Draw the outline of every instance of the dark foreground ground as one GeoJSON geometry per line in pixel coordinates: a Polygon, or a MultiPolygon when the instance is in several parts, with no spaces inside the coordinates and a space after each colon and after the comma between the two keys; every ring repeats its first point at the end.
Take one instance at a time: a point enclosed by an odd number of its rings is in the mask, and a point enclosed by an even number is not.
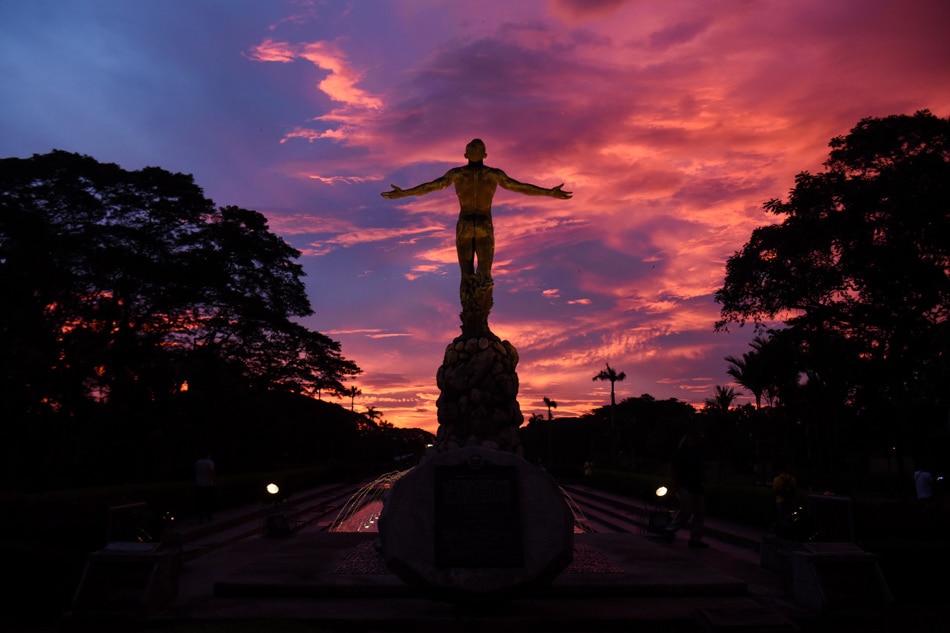
{"type": "MultiPolygon", "coordinates": [[[[0,631],[43,633],[58,631],[121,631],[331,633],[358,631],[662,631],[670,633],[708,630],[737,631],[945,631],[950,607],[944,600],[939,574],[948,567],[947,544],[904,540],[881,544],[875,556],[894,601],[888,604],[871,589],[866,572],[829,573],[826,583],[838,598],[838,605],[821,611],[804,607],[790,598],[783,576],[763,567],[757,546],[767,535],[748,527],[709,519],[709,550],[693,550],[682,539],[668,543],[641,529],[625,533],[578,535],[574,563],[542,594],[484,604],[462,605],[416,597],[375,558],[372,533],[328,534],[319,520],[278,539],[264,533],[259,506],[217,514],[213,524],[183,523],[179,528],[185,546],[174,601],[143,617],[77,617],[70,613],[87,557],[102,544],[21,540],[2,543],[7,579],[0,631]]],[[[618,513],[630,501],[617,499],[618,513]]]]}

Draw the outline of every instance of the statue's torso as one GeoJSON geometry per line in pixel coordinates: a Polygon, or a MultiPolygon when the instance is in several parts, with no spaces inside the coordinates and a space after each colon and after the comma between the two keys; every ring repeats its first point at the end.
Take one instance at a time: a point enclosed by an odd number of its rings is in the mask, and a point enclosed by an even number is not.
{"type": "Polygon", "coordinates": [[[471,164],[452,170],[452,178],[460,205],[461,214],[490,216],[493,197],[498,185],[498,170],[486,166],[482,164],[471,164]]]}

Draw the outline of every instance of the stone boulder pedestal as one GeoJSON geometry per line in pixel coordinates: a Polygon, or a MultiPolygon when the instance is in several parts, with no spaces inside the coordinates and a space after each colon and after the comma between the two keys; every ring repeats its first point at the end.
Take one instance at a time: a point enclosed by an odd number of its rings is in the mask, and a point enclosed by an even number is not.
{"type": "Polygon", "coordinates": [[[441,392],[437,402],[438,428],[435,444],[436,452],[446,452],[469,446],[478,446],[522,453],[517,430],[524,420],[517,398],[519,384],[516,368],[519,360],[517,351],[511,343],[488,332],[481,336],[460,336],[447,346],[442,364],[437,371],[436,382],[441,392]]]}
{"type": "Polygon", "coordinates": [[[470,447],[433,455],[396,481],[386,497],[378,523],[381,552],[387,567],[410,586],[434,598],[461,599],[514,594],[547,585],[572,563],[574,526],[573,516],[561,490],[549,474],[510,452],[481,447],[470,447]]]}

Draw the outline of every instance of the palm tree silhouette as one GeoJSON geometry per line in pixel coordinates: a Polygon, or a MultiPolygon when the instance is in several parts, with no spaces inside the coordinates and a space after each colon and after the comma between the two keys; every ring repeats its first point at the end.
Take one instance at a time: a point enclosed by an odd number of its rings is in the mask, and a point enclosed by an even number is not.
{"type": "Polygon", "coordinates": [[[622,381],[626,378],[625,372],[617,372],[606,362],[606,369],[601,371],[591,379],[594,381],[603,380],[610,381],[611,387],[610,428],[611,444],[611,461],[614,457],[614,453],[613,444],[615,440],[615,382],[622,381]]]}
{"type": "Polygon", "coordinates": [[[730,356],[724,357],[729,366],[727,372],[737,383],[750,391],[755,399],[756,409],[761,409],[761,402],[763,394],[769,390],[770,379],[768,373],[767,360],[763,350],[768,346],[768,339],[756,335],[750,343],[751,351],[743,353],[741,357],[730,356]]]}
{"type": "MultiPolygon", "coordinates": [[[[720,385],[715,385],[714,394],[704,400],[706,411],[712,413],[712,418],[715,423],[721,426],[727,424],[729,419],[730,410],[736,399],[742,393],[731,387],[724,387],[720,385]]],[[[717,445],[718,461],[717,479],[721,481],[722,476],[723,452],[723,435],[721,430],[717,429],[716,437],[718,438],[717,445]]]]}
{"type": "Polygon", "coordinates": [[[344,390],[344,394],[351,397],[351,413],[354,409],[354,405],[355,397],[362,393],[360,389],[354,385],[353,385],[348,388],[344,390]]]}
{"type": "Polygon", "coordinates": [[[718,413],[728,413],[736,399],[742,393],[731,387],[724,387],[716,384],[713,396],[709,397],[704,400],[704,404],[718,413]]]}
{"type": "Polygon", "coordinates": [[[543,400],[548,410],[548,419],[550,422],[553,418],[551,410],[553,408],[557,408],[557,403],[547,397],[544,397],[543,400]]]}
{"type": "Polygon", "coordinates": [[[611,387],[611,427],[613,430],[614,424],[615,394],[615,382],[622,381],[626,378],[625,372],[621,372],[617,373],[607,362],[605,370],[601,370],[597,375],[592,378],[593,381],[610,381],[611,387]]]}

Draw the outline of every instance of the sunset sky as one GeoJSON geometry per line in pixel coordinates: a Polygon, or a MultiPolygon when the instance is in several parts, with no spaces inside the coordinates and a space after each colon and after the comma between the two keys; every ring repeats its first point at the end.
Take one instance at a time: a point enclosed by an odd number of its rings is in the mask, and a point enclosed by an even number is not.
{"type": "Polygon", "coordinates": [[[846,134],[860,119],[929,110],[950,117],[950,3],[943,0],[485,0],[474,2],[419,0],[0,0],[0,157],[24,157],[61,148],[132,170],[152,166],[189,174],[219,206],[236,205],[265,213],[272,230],[300,251],[315,314],[303,323],[341,342],[343,354],[362,368],[356,410],[374,407],[393,424],[435,430],[436,373],[446,345],[459,334],[459,272],[453,240],[458,204],[451,188],[420,198],[385,200],[380,192],[434,179],[464,162],[464,147],[471,138],[482,137],[489,152],[485,162],[518,180],[574,192],[572,200],[521,196],[499,189],[493,209],[496,234],[492,331],[519,349],[520,404],[525,415],[547,412],[543,397],[557,401],[556,417],[579,415],[609,403],[610,383],[591,380],[608,363],[627,377],[616,385],[618,400],[643,394],[701,404],[718,385],[731,385],[724,357],[749,351],[750,327],[717,333],[712,330],[720,310],[712,297],[723,281],[725,260],[745,243],[754,228],[775,220],[761,209],[766,199],[786,197],[799,171],[821,171],[831,138],[846,134]]]}

